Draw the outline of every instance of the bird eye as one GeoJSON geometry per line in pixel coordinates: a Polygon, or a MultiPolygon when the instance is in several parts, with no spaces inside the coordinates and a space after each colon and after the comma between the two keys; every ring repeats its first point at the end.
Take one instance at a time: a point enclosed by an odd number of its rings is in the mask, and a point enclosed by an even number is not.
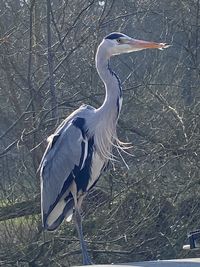
{"type": "Polygon", "coordinates": [[[122,40],[119,38],[117,40],[118,43],[121,43],[122,40]]]}

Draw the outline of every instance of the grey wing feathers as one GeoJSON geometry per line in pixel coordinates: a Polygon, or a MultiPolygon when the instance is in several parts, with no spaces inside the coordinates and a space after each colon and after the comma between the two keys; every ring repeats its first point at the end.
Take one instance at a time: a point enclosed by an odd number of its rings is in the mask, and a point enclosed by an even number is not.
{"type": "MultiPolygon", "coordinates": [[[[74,167],[84,165],[81,161],[84,157],[82,156],[84,152],[83,149],[82,142],[87,142],[86,138],[83,134],[83,131],[79,128],[75,126],[72,122],[68,122],[61,129],[52,136],[42,160],[40,168],[41,170],[41,196],[42,214],[44,227],[51,230],[51,224],[53,225],[58,218],[65,212],[66,204],[64,198],[66,198],[67,191],[72,181],[73,177],[72,175],[74,167]]],[[[73,208],[73,203],[69,202],[70,208],[73,208]]]]}

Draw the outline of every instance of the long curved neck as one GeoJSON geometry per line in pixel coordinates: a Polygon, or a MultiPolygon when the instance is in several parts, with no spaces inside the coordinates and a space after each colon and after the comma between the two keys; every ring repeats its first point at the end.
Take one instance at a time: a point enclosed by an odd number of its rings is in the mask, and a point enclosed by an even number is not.
{"type": "Polygon", "coordinates": [[[105,99],[102,105],[99,109],[99,110],[104,111],[109,115],[109,114],[115,116],[118,118],[121,107],[122,101],[122,92],[121,85],[120,81],[118,77],[111,69],[109,64],[110,58],[106,51],[103,47],[100,46],[97,51],[96,58],[96,67],[99,75],[101,79],[104,83],[106,92],[105,99]]]}

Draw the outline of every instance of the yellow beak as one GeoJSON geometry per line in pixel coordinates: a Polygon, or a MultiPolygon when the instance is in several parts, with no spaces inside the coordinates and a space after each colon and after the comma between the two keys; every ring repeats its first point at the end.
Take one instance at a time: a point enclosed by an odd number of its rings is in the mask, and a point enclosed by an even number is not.
{"type": "Polygon", "coordinates": [[[133,39],[131,40],[129,40],[128,44],[132,46],[134,50],[135,49],[141,50],[144,49],[159,49],[161,50],[169,47],[170,45],[166,43],[160,43],[148,41],[133,39]]]}

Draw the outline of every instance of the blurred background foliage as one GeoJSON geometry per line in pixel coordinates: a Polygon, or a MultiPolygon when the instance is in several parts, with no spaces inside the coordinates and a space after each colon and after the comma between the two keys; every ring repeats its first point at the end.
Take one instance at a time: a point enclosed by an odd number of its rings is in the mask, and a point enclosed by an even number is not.
{"type": "Polygon", "coordinates": [[[144,260],[178,258],[198,256],[198,252],[188,252],[181,250],[188,232],[199,227],[200,207],[200,149],[199,145],[200,137],[200,26],[200,0],[176,0],[172,1],[144,0],[106,0],[102,1],[90,0],[14,0],[2,0],[0,11],[0,202],[0,266],[69,266],[82,263],[79,244],[73,223],[63,223],[57,231],[52,233],[44,233],[41,228],[40,207],[40,185],[37,169],[46,145],[46,139],[55,129],[62,120],[84,102],[97,107],[102,103],[104,96],[104,89],[96,71],[94,61],[97,46],[105,35],[114,31],[120,31],[135,38],[171,43],[172,47],[164,51],[143,51],[113,58],[112,66],[122,79],[124,100],[117,133],[122,141],[131,142],[133,146],[129,151],[131,155],[123,155],[129,167],[129,170],[118,156],[119,162],[110,165],[109,169],[100,180],[96,187],[88,196],[84,203],[83,209],[85,237],[94,263],[114,263],[144,260]]]}

